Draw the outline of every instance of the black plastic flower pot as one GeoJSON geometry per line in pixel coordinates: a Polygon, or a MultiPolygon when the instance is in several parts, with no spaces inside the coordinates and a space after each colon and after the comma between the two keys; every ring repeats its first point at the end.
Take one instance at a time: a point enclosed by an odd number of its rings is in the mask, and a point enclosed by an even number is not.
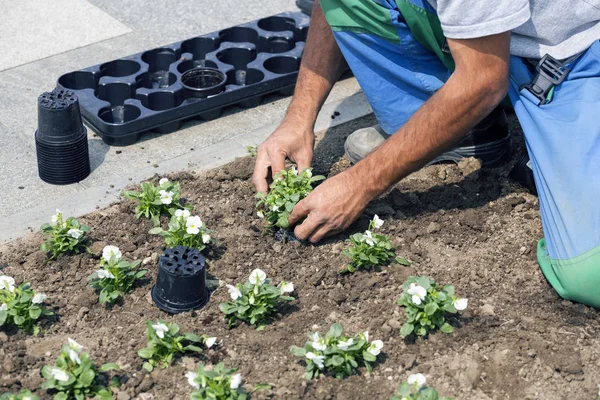
{"type": "Polygon", "coordinates": [[[182,76],[181,80],[187,97],[205,98],[216,95],[224,91],[227,79],[227,77],[224,73],[217,69],[208,67],[196,67],[185,72],[182,76]]]}
{"type": "Polygon", "coordinates": [[[70,184],[78,182],[86,178],[90,173],[90,166],[87,136],[87,131],[82,122],[78,98],[72,91],[61,89],[55,89],[54,91],[44,93],[38,97],[38,128],[35,135],[39,177],[47,183],[56,184],[70,184]]]}
{"type": "Polygon", "coordinates": [[[199,251],[182,246],[178,246],[172,249],[165,249],[159,260],[159,269],[156,283],[152,289],[151,294],[153,301],[161,310],[174,314],[202,308],[208,301],[209,293],[206,287],[206,259],[199,251]]]}

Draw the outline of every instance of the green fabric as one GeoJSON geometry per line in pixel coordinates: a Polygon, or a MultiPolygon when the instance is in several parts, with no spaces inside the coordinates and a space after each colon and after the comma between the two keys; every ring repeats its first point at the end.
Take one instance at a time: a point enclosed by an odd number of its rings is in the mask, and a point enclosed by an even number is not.
{"type": "Polygon", "coordinates": [[[593,307],[600,308],[600,245],[579,256],[566,260],[551,259],[548,255],[546,247],[545,239],[541,239],[538,244],[537,254],[538,262],[546,278],[552,286],[562,298],[585,304],[593,307]]]}
{"type": "Polygon", "coordinates": [[[345,31],[374,34],[392,42],[399,43],[400,39],[397,30],[391,22],[389,10],[376,4],[373,0],[321,0],[320,3],[329,24],[334,31],[345,31]]]}

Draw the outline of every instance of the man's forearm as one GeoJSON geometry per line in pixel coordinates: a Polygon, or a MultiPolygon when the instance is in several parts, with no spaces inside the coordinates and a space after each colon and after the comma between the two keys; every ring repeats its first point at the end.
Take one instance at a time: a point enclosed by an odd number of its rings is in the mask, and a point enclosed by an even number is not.
{"type": "Polygon", "coordinates": [[[318,114],[333,85],[339,78],[345,66],[345,62],[331,30],[328,24],[318,1],[316,1],[313,8],[311,23],[306,44],[303,55],[295,92],[286,117],[286,121],[305,126],[308,130],[312,130],[318,114]]]}

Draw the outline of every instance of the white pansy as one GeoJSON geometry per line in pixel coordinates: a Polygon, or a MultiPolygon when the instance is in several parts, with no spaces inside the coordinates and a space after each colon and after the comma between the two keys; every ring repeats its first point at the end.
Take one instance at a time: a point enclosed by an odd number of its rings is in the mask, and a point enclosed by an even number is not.
{"type": "Polygon", "coordinates": [[[292,166],[291,170],[293,175],[297,175],[296,176],[298,175],[298,169],[297,171],[296,167],[292,166]]]}
{"type": "Polygon", "coordinates": [[[56,367],[52,367],[49,372],[52,377],[57,380],[63,382],[65,382],[69,380],[69,376],[67,372],[61,369],[56,367]]]}
{"type": "Polygon", "coordinates": [[[250,282],[255,285],[262,285],[266,279],[266,273],[260,269],[254,269],[251,273],[249,279],[250,282]]]}
{"type": "Polygon", "coordinates": [[[67,234],[72,237],[72,238],[77,240],[78,239],[83,235],[83,231],[79,229],[75,228],[72,228],[68,230],[67,234]]]}
{"type": "Polygon", "coordinates": [[[260,211],[256,211],[258,212],[256,213],[259,218],[263,219],[265,217],[263,211],[259,210],[260,211]]]}
{"type": "Polygon", "coordinates": [[[154,324],[152,326],[153,330],[154,329],[157,336],[162,339],[164,336],[165,332],[168,332],[169,329],[167,325],[159,322],[160,323],[154,324]]]}
{"type": "Polygon", "coordinates": [[[186,219],[186,233],[191,234],[195,235],[199,233],[201,228],[203,224],[199,216],[192,216],[186,219]]]}
{"type": "Polygon", "coordinates": [[[61,217],[62,217],[62,213],[60,210],[56,209],[56,214],[51,217],[51,221],[52,225],[56,225],[61,217]]]}
{"type": "Polygon", "coordinates": [[[349,338],[348,340],[344,341],[339,341],[337,345],[338,348],[342,350],[347,350],[348,348],[348,347],[352,346],[354,342],[353,338],[349,338]]]}
{"type": "Polygon", "coordinates": [[[367,350],[370,353],[375,356],[379,355],[383,346],[383,342],[380,340],[374,340],[370,345],[367,350]]]}
{"type": "Polygon", "coordinates": [[[309,178],[313,177],[312,176],[312,171],[310,169],[306,169],[304,172],[304,175],[309,178]]]}
{"type": "Polygon", "coordinates": [[[194,372],[190,371],[188,371],[185,375],[185,376],[187,379],[189,384],[197,390],[201,387],[200,386],[199,384],[195,382],[196,377],[197,379],[198,374],[194,372]]]}
{"type": "Polygon", "coordinates": [[[0,305],[0,311],[7,311],[8,309],[8,305],[4,303],[3,303],[1,304],[0,305]]]}
{"type": "Polygon", "coordinates": [[[466,309],[468,305],[468,299],[466,298],[461,298],[454,300],[453,305],[456,309],[456,310],[461,311],[466,309]]]}
{"type": "Polygon", "coordinates": [[[110,271],[103,269],[99,269],[95,272],[97,276],[97,277],[101,279],[107,279],[105,278],[111,279],[115,279],[115,277],[110,271]]]}
{"type": "Polygon", "coordinates": [[[191,215],[189,210],[185,209],[179,209],[175,211],[174,215],[177,217],[182,217],[185,219],[187,219],[191,215]]]}
{"type": "Polygon", "coordinates": [[[425,298],[427,294],[427,293],[426,289],[421,286],[420,286],[415,283],[411,283],[409,288],[407,291],[408,294],[412,295],[412,302],[416,305],[420,305],[425,298]]]}
{"type": "Polygon", "coordinates": [[[372,235],[372,232],[369,230],[367,230],[363,236],[364,240],[371,246],[374,246],[375,244],[375,240],[372,235]]]}
{"type": "Polygon", "coordinates": [[[272,210],[272,211],[277,212],[279,211],[279,207],[277,205],[273,205],[272,210]]]}
{"type": "Polygon", "coordinates": [[[204,244],[208,244],[210,242],[211,238],[211,236],[209,234],[205,233],[202,236],[202,241],[204,244]]]}
{"type": "Polygon", "coordinates": [[[159,185],[162,185],[169,182],[168,178],[161,178],[159,181],[159,185]]]}
{"type": "Polygon", "coordinates": [[[369,340],[369,332],[367,331],[366,330],[363,334],[364,339],[368,342],[369,340]]]}
{"type": "Polygon", "coordinates": [[[205,344],[207,348],[210,348],[216,343],[217,339],[216,337],[210,337],[205,340],[205,344]]]}
{"type": "Polygon", "coordinates": [[[312,341],[311,345],[315,350],[324,351],[327,347],[326,342],[325,344],[325,339],[320,336],[318,332],[314,332],[312,336],[312,341]]]}
{"type": "Polygon", "coordinates": [[[71,349],[69,351],[69,357],[72,362],[77,364],[81,364],[81,360],[78,354],[75,350],[71,349]]]}
{"type": "Polygon", "coordinates": [[[426,378],[423,374],[419,373],[415,374],[412,374],[408,377],[407,382],[410,385],[415,385],[416,388],[419,389],[426,383],[426,378]]]}
{"type": "Polygon", "coordinates": [[[232,376],[230,384],[230,388],[234,390],[238,389],[242,382],[242,378],[240,373],[239,373],[232,376]]]}
{"type": "Polygon", "coordinates": [[[44,302],[47,298],[48,296],[42,293],[36,293],[32,299],[32,303],[35,304],[40,304],[44,302]]]}
{"type": "Polygon", "coordinates": [[[79,352],[83,349],[83,346],[78,343],[74,340],[70,338],[68,338],[68,343],[71,348],[76,351],[79,352]]]}
{"type": "Polygon", "coordinates": [[[379,228],[384,225],[384,221],[378,217],[379,216],[375,214],[373,220],[372,219],[375,228],[379,228]]]}
{"type": "Polygon", "coordinates": [[[117,246],[108,245],[103,248],[102,254],[102,258],[108,263],[113,256],[117,261],[122,258],[122,254],[120,250],[117,246]]]}
{"type": "Polygon", "coordinates": [[[173,199],[174,193],[170,191],[168,192],[165,190],[160,190],[159,192],[161,203],[167,205],[172,203],[173,199]]]}
{"type": "Polygon", "coordinates": [[[240,290],[236,287],[232,285],[228,284],[227,283],[226,287],[231,297],[234,301],[243,296],[240,290]]]}
{"type": "Polygon", "coordinates": [[[6,275],[0,275],[0,291],[1,289],[5,289],[10,292],[14,292],[15,288],[15,282],[14,278],[11,277],[6,275]]]}
{"type": "Polygon", "coordinates": [[[310,360],[320,369],[322,369],[324,366],[324,362],[323,362],[325,357],[316,355],[315,354],[311,352],[307,352],[306,354],[306,358],[309,360],[310,360]]]}
{"type": "Polygon", "coordinates": [[[294,287],[293,283],[289,282],[290,283],[284,283],[280,289],[282,293],[291,293],[294,291],[294,287]]]}

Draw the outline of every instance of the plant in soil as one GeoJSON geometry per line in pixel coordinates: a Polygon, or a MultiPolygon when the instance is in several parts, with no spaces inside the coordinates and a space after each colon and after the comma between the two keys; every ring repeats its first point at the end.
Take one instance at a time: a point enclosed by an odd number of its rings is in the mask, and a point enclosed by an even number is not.
{"type": "Polygon", "coordinates": [[[376,233],[375,230],[380,228],[385,223],[376,214],[369,224],[369,229],[362,233],[358,233],[351,235],[347,241],[351,244],[349,248],[343,250],[342,254],[350,258],[350,263],[339,272],[344,273],[352,273],[359,269],[369,269],[374,266],[388,265],[393,260],[399,264],[407,266],[411,263],[407,260],[396,256],[392,243],[385,235],[376,233]]]}
{"type": "Polygon", "coordinates": [[[157,187],[151,182],[145,182],[141,183],[141,192],[133,191],[124,191],[123,195],[128,199],[136,200],[138,204],[135,209],[136,218],[144,217],[151,220],[154,226],[160,226],[160,215],[172,215],[176,209],[191,209],[191,207],[184,207],[181,203],[181,196],[180,183],[171,181],[166,178],[161,178],[157,187]]]}
{"type": "Polygon", "coordinates": [[[266,278],[266,273],[260,269],[256,269],[251,272],[249,279],[244,284],[226,285],[232,300],[229,302],[221,303],[219,307],[224,314],[230,328],[235,326],[238,320],[243,321],[256,327],[261,330],[274,319],[280,301],[291,301],[295,299],[285,294],[294,292],[294,287],[292,283],[282,281],[279,285],[273,285],[271,280],[266,278]]]}
{"type": "Polygon", "coordinates": [[[31,392],[30,390],[23,389],[18,393],[14,394],[10,393],[4,393],[0,396],[0,400],[39,400],[39,397],[31,392]]]}
{"type": "Polygon", "coordinates": [[[113,363],[102,364],[98,369],[91,359],[88,353],[82,352],[82,346],[73,340],[69,338],[68,344],[64,345],[56,361],[56,365],[47,365],[42,368],[42,375],[46,379],[41,388],[54,393],[53,400],[66,400],[71,399],[82,400],[86,398],[96,398],[100,400],[107,400],[113,398],[111,392],[99,380],[99,372],[105,372],[118,369],[118,365],[113,363]]]}
{"type": "Polygon", "coordinates": [[[97,270],[87,278],[90,286],[99,291],[99,300],[101,304],[113,304],[124,295],[130,292],[135,281],[145,276],[148,270],[136,270],[142,261],[127,262],[122,258],[122,254],[118,247],[114,246],[105,246],[103,250],[102,257],[100,263],[101,268],[97,270]]]}
{"type": "Polygon", "coordinates": [[[170,323],[160,320],[155,323],[147,321],[147,326],[146,335],[148,343],[146,347],[139,350],[138,355],[147,361],[143,363],[143,368],[150,372],[156,367],[165,368],[172,364],[175,356],[188,352],[202,352],[201,344],[210,349],[216,342],[216,338],[204,335],[200,337],[192,333],[187,333],[181,334],[179,326],[174,323],[170,323]]]}
{"type": "Polygon", "coordinates": [[[440,399],[438,392],[433,388],[425,386],[426,378],[423,374],[418,373],[416,374],[412,374],[408,377],[407,381],[402,383],[398,388],[395,396],[390,397],[390,400],[451,400],[449,397],[441,397],[440,399]]]}
{"type": "Polygon", "coordinates": [[[191,216],[189,211],[185,209],[180,209],[175,211],[168,225],[168,230],[164,230],[160,227],[155,227],[148,232],[151,234],[156,234],[163,237],[167,247],[172,248],[181,245],[201,251],[205,249],[208,244],[214,241],[209,233],[210,232],[206,227],[199,216],[191,216]]]}
{"type": "Polygon", "coordinates": [[[242,388],[242,377],[240,373],[236,373],[238,369],[226,369],[223,363],[219,363],[212,368],[206,368],[204,365],[200,364],[196,372],[188,371],[185,375],[189,383],[194,389],[190,395],[190,400],[202,400],[206,399],[221,400],[244,400],[248,398],[248,395],[260,390],[270,390],[272,386],[265,384],[258,384],[248,393],[242,388]]]}
{"type": "Polygon", "coordinates": [[[465,310],[468,304],[468,299],[455,297],[455,291],[454,286],[448,285],[440,287],[433,279],[423,276],[411,276],[403,283],[403,292],[397,303],[404,307],[407,320],[401,328],[400,331],[401,336],[405,337],[413,333],[419,336],[424,336],[437,329],[445,333],[451,333],[454,329],[447,321],[448,314],[455,314],[459,311],[465,310]]]}
{"type": "Polygon", "coordinates": [[[255,196],[260,200],[256,204],[258,216],[265,219],[267,231],[277,227],[287,230],[289,227],[289,215],[296,204],[307,196],[313,189],[312,184],[326,178],[323,176],[312,176],[312,169],[308,168],[299,173],[294,166],[290,170],[278,172],[274,177],[268,193],[259,193],[255,196]]]}
{"type": "Polygon", "coordinates": [[[42,234],[50,237],[40,246],[41,250],[47,253],[48,257],[47,261],[56,259],[59,255],[67,253],[76,253],[87,249],[85,242],[85,234],[90,231],[89,227],[80,223],[76,218],[70,217],[65,220],[63,214],[60,210],[56,210],[56,214],[52,216],[51,223],[46,223],[41,226],[42,234]]]}
{"type": "Polygon", "coordinates": [[[248,155],[252,157],[256,158],[258,154],[258,146],[252,145],[247,145],[246,148],[248,155]]]}
{"type": "Polygon", "coordinates": [[[40,328],[36,324],[39,319],[43,316],[52,316],[53,312],[45,309],[43,303],[47,300],[47,296],[41,293],[37,293],[32,290],[28,282],[24,283],[19,286],[15,286],[15,281],[12,277],[5,275],[0,275],[0,326],[14,326],[28,333],[32,333],[36,335],[40,332],[40,328]]]}
{"type": "Polygon", "coordinates": [[[342,335],[343,329],[340,324],[334,323],[323,338],[317,331],[308,335],[309,339],[303,347],[292,346],[290,350],[296,356],[305,358],[306,366],[305,376],[307,380],[317,377],[325,372],[329,372],[339,379],[354,374],[361,365],[367,369],[368,373],[372,373],[372,367],[381,351],[384,343],[380,340],[369,341],[369,334],[366,332],[350,337],[342,335]]]}

